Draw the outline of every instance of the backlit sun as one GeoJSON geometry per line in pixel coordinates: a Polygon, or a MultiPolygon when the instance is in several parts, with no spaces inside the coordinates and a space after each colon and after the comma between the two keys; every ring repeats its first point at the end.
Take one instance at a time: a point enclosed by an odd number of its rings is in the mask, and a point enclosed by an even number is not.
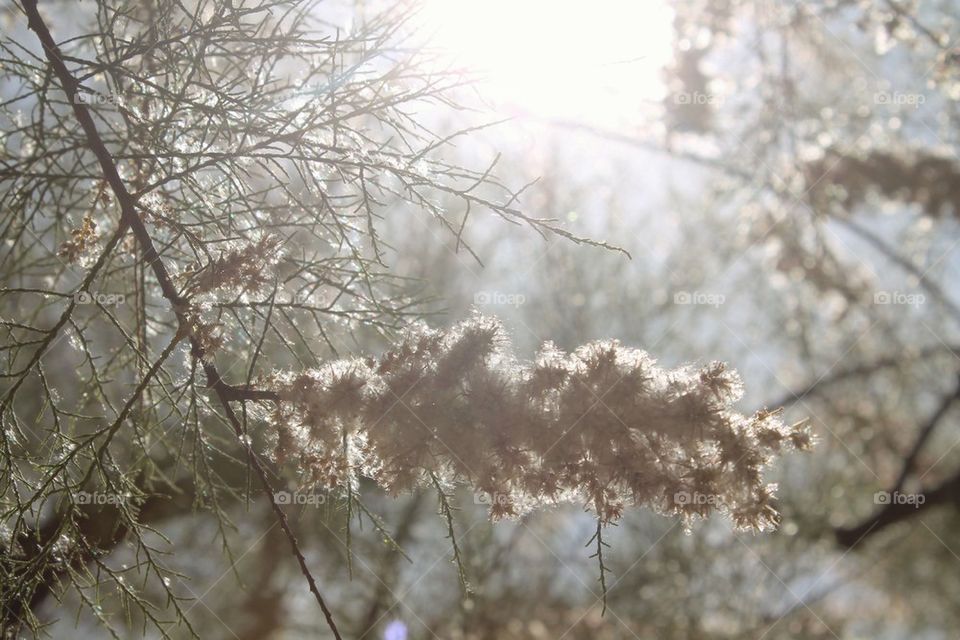
{"type": "Polygon", "coordinates": [[[495,106],[541,117],[575,118],[611,124],[628,117],[645,102],[663,97],[662,70],[671,53],[673,11],[661,0],[594,0],[590,2],[559,0],[427,0],[423,16],[434,43],[455,64],[470,70],[480,78],[479,90],[495,106]]]}

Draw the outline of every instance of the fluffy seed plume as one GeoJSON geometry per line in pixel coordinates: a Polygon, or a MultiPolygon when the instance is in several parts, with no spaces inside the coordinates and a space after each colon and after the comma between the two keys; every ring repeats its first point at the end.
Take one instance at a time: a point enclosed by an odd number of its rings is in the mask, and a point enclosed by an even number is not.
{"type": "Polygon", "coordinates": [[[195,272],[184,274],[192,277],[188,290],[190,294],[197,295],[215,291],[226,291],[234,294],[258,291],[269,283],[271,279],[270,269],[278,262],[281,239],[275,236],[265,236],[253,242],[232,246],[218,257],[195,272]]]}
{"type": "Polygon", "coordinates": [[[762,472],[774,455],[788,448],[806,448],[811,441],[804,425],[785,426],[778,413],[764,410],[748,417],[732,408],[742,393],[739,377],[717,361],[704,367],[661,368],[647,353],[611,341],[593,342],[567,354],[547,342],[532,363],[520,363],[511,356],[503,328],[497,319],[476,315],[444,332],[420,326],[408,331],[396,347],[377,359],[335,361],[313,371],[274,375],[271,381],[281,398],[272,423],[277,459],[296,461],[305,474],[305,483],[342,488],[362,474],[373,478],[386,490],[398,494],[428,483],[432,473],[447,482],[464,482],[489,499],[493,518],[515,516],[531,508],[566,501],[581,501],[604,522],[618,520],[626,506],[641,505],[688,520],[717,511],[728,514],[739,528],[762,530],[776,526],[777,514],[772,505],[774,487],[763,482],[762,472]]]}

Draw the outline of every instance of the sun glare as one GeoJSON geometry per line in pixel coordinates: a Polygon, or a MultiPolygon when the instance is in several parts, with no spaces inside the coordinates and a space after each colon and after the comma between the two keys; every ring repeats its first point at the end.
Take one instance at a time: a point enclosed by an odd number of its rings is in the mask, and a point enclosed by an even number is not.
{"type": "Polygon", "coordinates": [[[479,75],[483,96],[499,107],[543,117],[574,118],[611,123],[628,117],[646,102],[663,96],[662,69],[671,54],[672,12],[662,0],[600,0],[573,2],[566,0],[428,0],[424,14],[434,42],[451,61],[479,75]]]}

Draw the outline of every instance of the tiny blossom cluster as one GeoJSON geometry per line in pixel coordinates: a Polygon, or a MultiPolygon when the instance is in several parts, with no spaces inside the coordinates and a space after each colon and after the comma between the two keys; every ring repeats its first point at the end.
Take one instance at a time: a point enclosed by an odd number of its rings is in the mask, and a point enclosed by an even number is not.
{"type": "Polygon", "coordinates": [[[645,505],[661,513],[682,515],[686,521],[715,509],[729,514],[738,527],[762,530],[776,525],[772,486],[763,483],[762,470],[783,448],[807,449],[811,439],[804,426],[787,427],[776,412],[762,411],[748,417],[731,408],[741,393],[741,380],[721,363],[667,370],[658,366],[645,352],[620,346],[616,341],[593,342],[567,354],[547,342],[532,363],[520,363],[510,356],[504,331],[497,319],[476,315],[447,331],[432,330],[421,325],[406,332],[397,346],[377,359],[340,360],[298,374],[275,374],[270,381],[281,397],[270,420],[277,461],[293,460],[303,472],[305,483],[342,488],[362,474],[373,478],[387,491],[397,493],[414,490],[433,474],[447,483],[463,482],[491,496],[492,517],[515,516],[528,507],[574,500],[582,502],[604,521],[618,520],[627,505],[645,505]],[[677,495],[712,495],[712,500],[676,500],[677,495]]]}
{"type": "Polygon", "coordinates": [[[277,264],[279,258],[280,238],[267,235],[253,242],[232,245],[211,262],[194,272],[184,274],[191,277],[188,290],[193,296],[215,291],[227,291],[235,294],[259,291],[270,282],[271,274],[269,268],[277,264]]]}
{"type": "Polygon", "coordinates": [[[97,224],[89,214],[84,216],[80,227],[71,231],[71,238],[62,243],[58,250],[58,256],[63,258],[72,263],[76,262],[88,251],[94,246],[98,239],[97,224]]]}

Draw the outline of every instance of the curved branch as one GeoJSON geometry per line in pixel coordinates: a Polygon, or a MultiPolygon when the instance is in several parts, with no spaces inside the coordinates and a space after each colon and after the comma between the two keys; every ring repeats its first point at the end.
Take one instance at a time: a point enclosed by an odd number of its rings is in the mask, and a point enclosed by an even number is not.
{"type": "MultiPolygon", "coordinates": [[[[838,543],[850,549],[864,539],[890,525],[914,517],[922,511],[941,504],[955,503],[960,507],[960,472],[940,485],[928,491],[922,491],[925,500],[921,503],[900,503],[895,500],[890,500],[870,518],[852,527],[836,528],[834,532],[838,543]]],[[[922,427],[913,445],[904,460],[901,471],[896,481],[888,492],[891,496],[901,492],[908,477],[913,472],[917,457],[925,444],[957,400],[960,400],[960,375],[953,392],[943,398],[937,409],[922,427]]]]}
{"type": "Polygon", "coordinates": [[[834,529],[834,533],[837,541],[842,547],[851,548],[867,537],[875,534],[890,525],[913,518],[935,506],[951,504],[960,507],[960,472],[933,489],[922,492],[926,500],[921,504],[899,504],[889,503],[865,521],[852,527],[834,529]]]}
{"type": "Polygon", "coordinates": [[[900,353],[880,358],[848,368],[832,371],[827,375],[821,377],[802,388],[795,391],[788,390],[785,394],[765,404],[766,406],[783,407],[789,406],[803,400],[825,388],[829,388],[835,383],[862,376],[868,376],[879,371],[896,367],[903,367],[905,360],[923,359],[943,353],[949,353],[960,358],[960,345],[934,345],[918,350],[915,355],[900,353]]]}

